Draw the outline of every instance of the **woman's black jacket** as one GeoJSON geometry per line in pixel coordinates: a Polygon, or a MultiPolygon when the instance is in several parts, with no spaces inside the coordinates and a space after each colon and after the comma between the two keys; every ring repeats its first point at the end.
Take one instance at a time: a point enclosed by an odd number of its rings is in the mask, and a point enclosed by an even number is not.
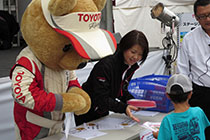
{"type": "MultiPolygon", "coordinates": [[[[121,51],[117,51],[114,55],[111,55],[106,57],[102,59],[97,63],[96,63],[89,76],[87,81],[82,85],[83,90],[84,90],[88,93],[90,97],[92,102],[90,111],[86,114],[84,115],[84,119],[90,121],[101,117],[107,115],[109,111],[112,111],[118,113],[125,113],[126,109],[127,106],[126,101],[134,97],[129,93],[127,89],[129,81],[130,81],[136,69],[140,68],[139,67],[137,63],[133,65],[130,67],[124,63],[124,59],[123,54],[121,51]],[[125,74],[123,73],[126,72],[125,74]]],[[[77,123],[77,119],[76,117],[76,121],[77,123]]]]}

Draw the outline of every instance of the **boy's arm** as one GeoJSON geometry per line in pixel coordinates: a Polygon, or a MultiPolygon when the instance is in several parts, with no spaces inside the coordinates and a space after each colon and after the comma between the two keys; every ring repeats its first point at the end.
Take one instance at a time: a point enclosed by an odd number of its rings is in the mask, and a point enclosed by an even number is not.
{"type": "Polygon", "coordinates": [[[157,132],[153,131],[153,137],[157,139],[158,137],[158,135],[159,131],[155,131],[157,132]]]}

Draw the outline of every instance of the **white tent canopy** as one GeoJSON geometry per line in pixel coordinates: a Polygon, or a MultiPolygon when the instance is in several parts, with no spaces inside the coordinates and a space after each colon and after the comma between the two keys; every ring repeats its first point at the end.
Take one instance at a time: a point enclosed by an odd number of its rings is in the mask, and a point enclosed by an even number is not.
{"type": "MultiPolygon", "coordinates": [[[[149,41],[150,47],[162,47],[161,41],[165,36],[165,32],[163,35],[161,32],[161,22],[155,19],[152,19],[151,15],[150,15],[152,7],[153,7],[159,2],[163,3],[165,7],[176,14],[181,13],[193,13],[193,6],[194,0],[115,0],[116,6],[113,7],[114,23],[115,32],[119,32],[122,36],[124,35],[131,30],[135,29],[143,31],[146,35],[149,41]]],[[[174,37],[176,40],[176,33],[174,33],[174,37]]],[[[170,29],[167,26],[168,30],[170,29]]]]}

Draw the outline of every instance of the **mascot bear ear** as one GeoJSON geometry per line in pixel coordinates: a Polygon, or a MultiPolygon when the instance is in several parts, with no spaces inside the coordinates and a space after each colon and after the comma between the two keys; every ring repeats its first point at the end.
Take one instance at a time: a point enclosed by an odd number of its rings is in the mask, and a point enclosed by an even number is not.
{"type": "Polygon", "coordinates": [[[106,0],[93,0],[96,5],[98,9],[98,11],[103,11],[101,10],[105,7],[106,1],[106,0]]]}
{"type": "Polygon", "coordinates": [[[99,59],[103,57],[114,53],[117,47],[117,44],[115,39],[113,35],[108,31],[99,28],[99,26],[101,19],[101,12],[78,12],[72,13],[62,16],[54,16],[48,9],[48,5],[50,0],[41,0],[42,4],[42,8],[44,15],[45,18],[49,25],[57,32],[65,36],[71,41],[74,48],[81,57],[88,59],[99,59]]]}
{"type": "Polygon", "coordinates": [[[46,0],[48,4],[47,7],[51,14],[57,16],[64,15],[70,11],[76,6],[77,2],[77,0],[46,0]]]}

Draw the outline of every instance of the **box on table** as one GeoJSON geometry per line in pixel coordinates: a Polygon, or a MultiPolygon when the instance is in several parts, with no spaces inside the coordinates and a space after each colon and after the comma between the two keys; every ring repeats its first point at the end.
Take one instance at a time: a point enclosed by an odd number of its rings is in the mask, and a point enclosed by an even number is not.
{"type": "Polygon", "coordinates": [[[146,110],[164,112],[166,113],[174,109],[174,107],[170,100],[167,98],[165,93],[166,87],[167,82],[170,76],[166,75],[148,75],[146,76],[134,79],[131,80],[128,87],[128,91],[134,96],[134,98],[138,99],[151,100],[156,102],[157,107],[155,108],[150,108],[146,110]]]}

